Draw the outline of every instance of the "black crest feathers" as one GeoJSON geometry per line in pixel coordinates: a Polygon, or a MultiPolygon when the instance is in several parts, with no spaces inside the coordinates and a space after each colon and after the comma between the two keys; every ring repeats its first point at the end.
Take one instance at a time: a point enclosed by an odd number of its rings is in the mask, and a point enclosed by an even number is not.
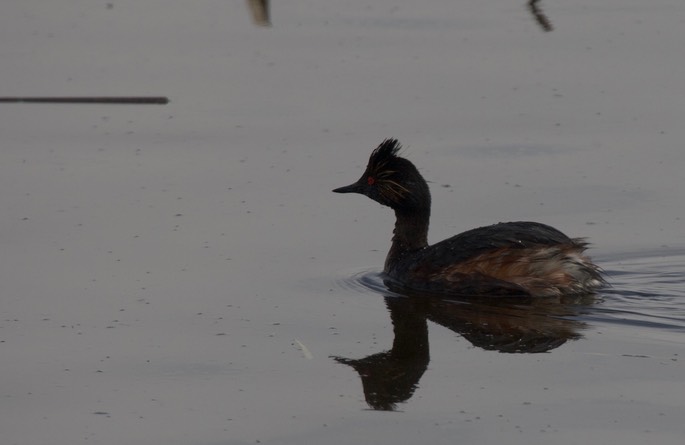
{"type": "Polygon", "coordinates": [[[397,139],[385,139],[372,153],[370,157],[369,164],[374,166],[377,169],[385,164],[389,161],[397,158],[402,147],[397,139]]]}

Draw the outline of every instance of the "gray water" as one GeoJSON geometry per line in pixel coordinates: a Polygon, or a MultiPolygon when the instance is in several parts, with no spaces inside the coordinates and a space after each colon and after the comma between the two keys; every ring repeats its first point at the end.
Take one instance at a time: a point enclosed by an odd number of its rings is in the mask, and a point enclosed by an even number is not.
{"type": "Polygon", "coordinates": [[[685,433],[685,308],[684,125],[684,3],[666,0],[640,2],[631,0],[518,2],[302,1],[271,3],[271,27],[255,26],[246,2],[161,0],[93,2],[83,0],[25,1],[0,5],[0,96],[169,96],[166,106],[0,104],[0,428],[3,444],[277,444],[328,443],[681,444],[685,433]],[[430,242],[482,225],[511,220],[536,220],[592,242],[590,254],[606,272],[610,286],[591,298],[568,301],[500,302],[417,300],[394,294],[384,287],[380,273],[393,228],[393,213],[363,197],[334,195],[330,190],[357,180],[372,149],[385,137],[396,137],[430,184],[433,197],[430,242]]]}

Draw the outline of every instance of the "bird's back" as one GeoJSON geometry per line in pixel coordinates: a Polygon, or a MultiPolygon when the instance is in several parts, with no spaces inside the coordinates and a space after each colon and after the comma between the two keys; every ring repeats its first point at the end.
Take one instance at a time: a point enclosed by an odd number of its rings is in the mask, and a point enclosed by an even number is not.
{"type": "Polygon", "coordinates": [[[572,239],[556,229],[544,224],[532,222],[509,222],[473,229],[422,249],[385,270],[388,276],[399,284],[408,288],[442,293],[508,295],[549,296],[589,292],[603,283],[599,270],[583,253],[587,245],[582,239],[572,239]]]}

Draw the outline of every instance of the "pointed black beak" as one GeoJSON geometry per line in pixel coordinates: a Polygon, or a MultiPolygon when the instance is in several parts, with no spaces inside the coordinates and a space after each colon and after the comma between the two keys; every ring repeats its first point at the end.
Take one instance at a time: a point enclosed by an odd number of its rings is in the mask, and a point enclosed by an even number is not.
{"type": "Polygon", "coordinates": [[[350,185],[334,189],[333,192],[338,193],[361,193],[363,194],[362,190],[362,186],[358,183],[355,183],[350,185]]]}

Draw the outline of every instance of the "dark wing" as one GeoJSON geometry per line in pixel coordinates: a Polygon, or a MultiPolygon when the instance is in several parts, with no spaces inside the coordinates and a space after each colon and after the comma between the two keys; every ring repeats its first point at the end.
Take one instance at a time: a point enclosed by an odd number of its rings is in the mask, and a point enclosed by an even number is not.
{"type": "Polygon", "coordinates": [[[545,246],[569,243],[575,242],[558,230],[550,226],[540,223],[523,221],[501,223],[470,230],[454,236],[438,243],[420,253],[421,263],[428,262],[438,268],[465,261],[488,251],[503,248],[528,248],[538,246],[545,246]]]}
{"type": "Polygon", "coordinates": [[[602,282],[596,267],[580,255],[587,245],[582,239],[572,239],[550,226],[532,222],[511,222],[473,229],[416,252],[398,268],[387,271],[389,278],[410,289],[439,293],[447,293],[465,296],[470,295],[506,296],[558,295],[566,291],[581,292],[591,283],[602,282]]]}

